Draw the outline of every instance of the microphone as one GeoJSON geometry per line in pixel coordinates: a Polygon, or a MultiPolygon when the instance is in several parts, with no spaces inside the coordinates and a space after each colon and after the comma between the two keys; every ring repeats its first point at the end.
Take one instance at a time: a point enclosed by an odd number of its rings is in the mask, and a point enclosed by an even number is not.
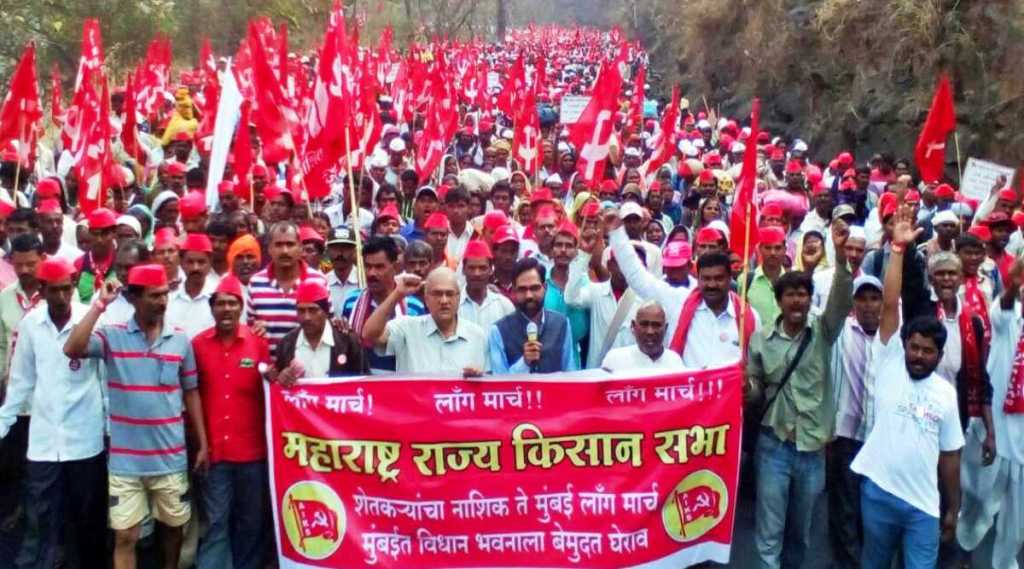
{"type": "MultiPolygon", "coordinates": [[[[526,327],[527,342],[534,342],[538,341],[539,334],[539,330],[537,325],[534,321],[529,321],[526,327]]],[[[530,369],[531,373],[536,372],[537,366],[537,362],[530,363],[530,369]]]]}

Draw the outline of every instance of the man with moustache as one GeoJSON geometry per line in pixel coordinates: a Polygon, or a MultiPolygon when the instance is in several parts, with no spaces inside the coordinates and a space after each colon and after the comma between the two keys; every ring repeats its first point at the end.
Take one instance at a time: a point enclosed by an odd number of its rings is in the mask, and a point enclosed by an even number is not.
{"type": "Polygon", "coordinates": [[[513,296],[516,312],[501,319],[489,330],[488,347],[491,371],[496,374],[521,373],[549,373],[577,370],[573,357],[572,334],[567,318],[561,314],[544,309],[546,269],[537,259],[530,257],[517,262],[513,275],[513,296]]]}
{"type": "Polygon", "coordinates": [[[222,279],[207,301],[214,325],[200,332],[192,341],[198,373],[198,380],[209,443],[210,468],[203,482],[202,500],[209,526],[200,541],[197,558],[198,569],[215,569],[230,566],[240,569],[257,569],[262,567],[269,498],[267,487],[266,447],[264,439],[264,412],[260,366],[271,363],[267,341],[240,322],[244,300],[241,282],[231,274],[222,279]]]}
{"type": "Polygon", "coordinates": [[[190,233],[185,238],[181,246],[181,260],[186,276],[183,284],[170,293],[166,316],[168,323],[185,331],[189,338],[194,338],[201,332],[213,326],[214,321],[210,308],[210,300],[217,285],[216,281],[207,278],[211,267],[212,243],[207,235],[198,233],[190,233]]]}
{"type": "Polygon", "coordinates": [[[398,277],[395,287],[384,301],[378,305],[364,326],[362,336],[364,344],[373,345],[378,354],[396,356],[396,371],[400,373],[459,373],[467,377],[479,377],[485,368],[486,342],[484,332],[476,324],[458,317],[460,290],[455,273],[446,267],[439,267],[430,272],[425,281],[414,275],[405,274],[398,277]],[[428,315],[392,318],[396,304],[419,290],[423,286],[428,315]]]}
{"type": "Polygon", "coordinates": [[[665,349],[665,336],[667,328],[665,310],[655,301],[645,301],[637,309],[632,324],[632,330],[636,343],[632,345],[615,348],[609,351],[601,363],[601,368],[611,372],[643,370],[645,372],[658,372],[681,371],[686,369],[677,353],[665,349]]]}
{"type": "Polygon", "coordinates": [[[327,276],[328,285],[332,309],[335,317],[341,317],[344,301],[352,291],[358,289],[358,272],[356,268],[356,243],[354,234],[346,225],[332,229],[326,243],[327,256],[332,265],[332,271],[327,276]]]}
{"type": "Polygon", "coordinates": [[[931,569],[936,566],[940,535],[945,541],[954,537],[960,506],[960,449],[964,446],[955,388],[935,373],[941,361],[947,338],[946,327],[933,315],[917,316],[904,325],[899,338],[893,338],[900,327],[899,303],[903,277],[903,258],[922,230],[914,229],[912,209],[903,205],[897,212],[891,239],[890,268],[885,275],[882,313],[877,335],[871,346],[871,373],[875,379],[874,424],[850,468],[865,478],[861,490],[861,505],[864,536],[862,567],[866,569],[888,569],[898,548],[903,549],[903,564],[906,569],[931,569]],[[945,510],[940,523],[940,487],[945,510]]]}
{"type": "Polygon", "coordinates": [[[61,543],[68,559],[77,559],[82,567],[102,567],[107,563],[106,540],[106,456],[104,452],[104,410],[102,389],[95,377],[97,367],[95,362],[68,358],[61,349],[72,329],[85,315],[86,307],[72,302],[74,291],[74,266],[61,256],[42,260],[35,272],[45,304],[29,312],[18,327],[18,347],[12,363],[10,384],[4,405],[0,409],[0,443],[9,447],[7,438],[19,412],[30,402],[34,414],[28,434],[26,502],[28,527],[21,551],[12,565],[19,568],[53,567],[60,555],[61,543]]]}
{"type": "Polygon", "coordinates": [[[349,331],[342,331],[329,323],[331,311],[329,290],[317,281],[306,281],[296,289],[296,299],[299,322],[299,327],[293,330],[283,338],[275,361],[276,381],[289,388],[300,377],[334,377],[364,375],[369,371],[364,351],[358,337],[349,331]]]}
{"type": "MultiPolygon", "coordinates": [[[[395,277],[398,272],[399,262],[399,252],[397,244],[389,237],[373,237],[363,245],[363,256],[367,287],[351,292],[345,301],[342,311],[342,317],[348,321],[354,333],[360,338],[367,321],[379,305],[385,301],[396,287],[395,277]]],[[[393,306],[392,317],[407,316],[419,316],[426,313],[425,304],[414,295],[406,295],[393,306]]],[[[370,370],[395,371],[396,362],[394,356],[382,356],[371,350],[368,354],[370,370]]]]}

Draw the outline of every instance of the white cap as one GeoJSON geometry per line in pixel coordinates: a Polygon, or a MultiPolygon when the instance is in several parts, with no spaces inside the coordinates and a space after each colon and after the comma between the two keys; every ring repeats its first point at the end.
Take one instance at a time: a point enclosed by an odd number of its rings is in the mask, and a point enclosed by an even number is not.
{"type": "Polygon", "coordinates": [[[511,179],[511,172],[507,168],[501,167],[495,167],[491,170],[490,174],[494,181],[494,182],[505,181],[511,179]]]}
{"type": "Polygon", "coordinates": [[[379,97],[380,102],[389,102],[387,103],[393,102],[393,100],[391,96],[387,95],[383,95],[379,97]]]}
{"type": "Polygon", "coordinates": [[[544,181],[544,185],[553,184],[561,184],[564,182],[558,172],[547,177],[544,181]]]}
{"type": "Polygon", "coordinates": [[[705,148],[705,144],[704,140],[700,139],[691,142],[695,149],[703,149],[705,148]]]}
{"type": "Polygon", "coordinates": [[[137,236],[141,236],[142,234],[141,225],[138,219],[131,215],[124,214],[118,217],[116,221],[116,225],[125,225],[131,227],[135,231],[137,236]]]}
{"type": "Polygon", "coordinates": [[[856,239],[866,241],[866,232],[863,226],[853,225],[849,227],[849,234],[847,239],[856,239]]]}
{"type": "Polygon", "coordinates": [[[720,117],[717,123],[717,131],[722,131],[728,124],[728,120],[724,117],[720,117]]]}
{"type": "Polygon", "coordinates": [[[733,143],[731,149],[731,153],[740,153],[745,152],[746,148],[745,144],[739,141],[733,143]]]}
{"type": "Polygon", "coordinates": [[[701,130],[708,129],[712,128],[711,127],[710,123],[705,119],[701,119],[701,120],[697,122],[696,127],[701,130]]]}
{"type": "Polygon", "coordinates": [[[560,141],[557,146],[557,151],[560,153],[568,152],[572,150],[568,143],[564,142],[565,141],[560,141]]]}
{"type": "Polygon", "coordinates": [[[404,140],[400,137],[394,137],[389,143],[388,149],[392,152],[402,152],[406,150],[406,145],[404,140]]]}
{"type": "Polygon", "coordinates": [[[800,139],[798,139],[793,143],[792,151],[797,152],[805,152],[809,149],[807,143],[800,139]]]}
{"type": "Polygon", "coordinates": [[[386,168],[388,164],[388,158],[387,154],[382,151],[376,151],[370,158],[369,163],[369,167],[374,168],[386,168]]]}
{"type": "Polygon", "coordinates": [[[514,134],[513,130],[509,129],[503,129],[500,134],[500,138],[507,140],[513,140],[514,136],[514,134]]]}
{"type": "Polygon", "coordinates": [[[631,215],[635,215],[643,217],[644,213],[644,209],[638,204],[632,201],[627,201],[619,208],[619,215],[620,219],[625,219],[631,215]]]}
{"type": "Polygon", "coordinates": [[[933,226],[942,223],[950,223],[959,224],[959,220],[956,214],[950,210],[944,210],[935,214],[932,218],[931,222],[933,226]]]}
{"type": "Polygon", "coordinates": [[[638,148],[630,146],[625,149],[624,155],[630,157],[641,157],[642,155],[641,151],[638,148]]]}

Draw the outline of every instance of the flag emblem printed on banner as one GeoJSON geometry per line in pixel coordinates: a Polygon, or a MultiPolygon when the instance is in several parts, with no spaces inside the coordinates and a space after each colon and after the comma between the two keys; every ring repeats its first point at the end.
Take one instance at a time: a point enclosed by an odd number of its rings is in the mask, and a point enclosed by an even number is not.
{"type": "Polygon", "coordinates": [[[346,520],[345,511],[340,499],[333,489],[323,483],[309,480],[295,483],[288,489],[282,501],[280,515],[285,522],[287,536],[295,550],[305,557],[316,560],[328,558],[335,553],[340,546],[346,529],[346,520]]]}

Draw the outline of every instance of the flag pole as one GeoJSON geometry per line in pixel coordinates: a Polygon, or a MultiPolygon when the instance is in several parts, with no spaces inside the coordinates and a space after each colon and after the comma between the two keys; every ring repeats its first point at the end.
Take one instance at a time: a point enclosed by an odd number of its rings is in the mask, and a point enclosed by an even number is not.
{"type": "Polygon", "coordinates": [[[958,174],[958,187],[962,184],[962,180],[961,157],[959,141],[958,134],[954,129],[954,141],[955,145],[956,159],[958,174]]]}
{"type": "Polygon", "coordinates": [[[749,267],[750,244],[751,228],[750,224],[751,212],[751,204],[749,199],[744,212],[745,217],[744,232],[743,263],[743,270],[741,274],[740,289],[739,340],[739,344],[741,352],[741,360],[745,360],[746,355],[744,347],[745,345],[745,327],[744,325],[747,308],[747,286],[749,267]]]}
{"type": "Polygon", "coordinates": [[[11,196],[12,200],[16,205],[17,201],[17,194],[19,190],[20,176],[22,161],[21,153],[22,154],[21,144],[28,144],[22,142],[25,137],[24,115],[19,114],[18,119],[18,127],[19,133],[17,154],[15,178],[14,179],[14,186],[11,191],[11,196]]]}
{"type": "Polygon", "coordinates": [[[354,183],[351,156],[350,129],[347,125],[344,130],[345,134],[346,150],[346,163],[350,203],[351,205],[352,225],[351,229],[355,235],[356,247],[356,262],[358,283],[360,288],[366,288],[366,283],[364,263],[362,255],[362,242],[361,233],[359,225],[359,208],[354,183]]]}

